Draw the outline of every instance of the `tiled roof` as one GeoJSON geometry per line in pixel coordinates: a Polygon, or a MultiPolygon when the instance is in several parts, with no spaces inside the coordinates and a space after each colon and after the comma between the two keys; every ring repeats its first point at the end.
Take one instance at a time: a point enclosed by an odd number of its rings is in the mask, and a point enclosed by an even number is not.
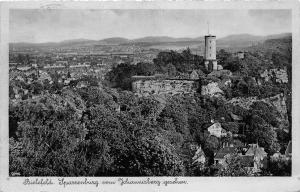
{"type": "Polygon", "coordinates": [[[253,155],[247,156],[249,155],[244,155],[239,157],[241,161],[241,164],[244,166],[248,167],[252,167],[253,165],[254,160],[254,156],[253,155]]]}
{"type": "Polygon", "coordinates": [[[228,154],[233,154],[235,152],[236,148],[237,147],[225,147],[223,148],[222,148],[216,153],[215,158],[218,159],[222,159],[228,154]]]}
{"type": "Polygon", "coordinates": [[[267,154],[264,150],[264,149],[260,147],[256,144],[251,144],[246,153],[246,155],[251,155],[263,157],[267,155],[267,154]]]}

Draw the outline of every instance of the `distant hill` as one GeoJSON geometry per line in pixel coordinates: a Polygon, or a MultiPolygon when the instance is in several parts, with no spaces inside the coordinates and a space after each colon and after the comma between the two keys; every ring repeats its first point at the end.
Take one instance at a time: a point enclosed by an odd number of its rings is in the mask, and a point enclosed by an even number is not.
{"type": "Polygon", "coordinates": [[[222,42],[229,41],[256,41],[264,39],[264,36],[259,36],[248,34],[234,34],[236,35],[231,35],[218,39],[220,41],[224,41],[222,42]]]}
{"type": "Polygon", "coordinates": [[[270,35],[266,36],[266,39],[277,39],[288,38],[292,37],[292,33],[284,33],[280,34],[270,35]]]}
{"type": "Polygon", "coordinates": [[[217,47],[220,49],[227,49],[230,51],[236,51],[242,49],[247,49],[245,48],[256,46],[262,44],[267,41],[273,39],[291,38],[293,34],[289,33],[281,33],[283,34],[279,34],[264,36],[259,36],[247,34],[244,34],[230,35],[223,38],[217,39],[217,47]]]}
{"type": "Polygon", "coordinates": [[[189,41],[193,41],[196,39],[190,38],[176,38],[165,36],[147,36],[149,37],[145,37],[132,40],[132,42],[136,43],[140,42],[149,43],[156,43],[160,42],[158,43],[167,42],[176,42],[189,41]]]}
{"type": "Polygon", "coordinates": [[[113,45],[117,45],[127,43],[131,42],[130,41],[129,39],[119,37],[115,37],[113,38],[109,38],[103,39],[97,42],[101,44],[113,45]]]}
{"type": "Polygon", "coordinates": [[[65,44],[80,43],[91,42],[94,40],[84,39],[73,39],[71,40],[65,40],[60,42],[61,44],[65,44]]]}
{"type": "Polygon", "coordinates": [[[266,38],[262,36],[258,36],[247,34],[238,34],[236,35],[230,35],[223,38],[217,39],[217,42],[218,46],[231,47],[241,47],[250,46],[259,42],[263,41],[266,38]]]}
{"type": "MultiPolygon", "coordinates": [[[[11,47],[21,48],[30,47],[34,48],[39,47],[81,47],[85,46],[106,45],[128,45],[133,44],[138,45],[142,47],[162,47],[167,48],[168,46],[172,47],[181,46],[194,46],[198,44],[201,47],[204,41],[204,36],[193,38],[177,38],[165,36],[149,36],[147,37],[139,38],[130,40],[125,38],[118,37],[108,38],[100,40],[78,39],[68,40],[60,42],[34,43],[10,43],[11,47]]],[[[291,37],[291,33],[285,33],[281,34],[278,34],[266,36],[258,36],[247,34],[241,34],[231,35],[218,39],[217,40],[217,48],[234,48],[247,47],[252,46],[265,41],[269,39],[275,39],[287,37],[291,37]]]]}
{"type": "Polygon", "coordinates": [[[285,34],[287,35],[283,35],[269,36],[270,39],[267,39],[262,43],[255,46],[252,46],[248,48],[248,51],[258,51],[274,53],[275,52],[280,53],[284,55],[289,54],[291,54],[292,44],[292,38],[291,34],[285,34]]]}

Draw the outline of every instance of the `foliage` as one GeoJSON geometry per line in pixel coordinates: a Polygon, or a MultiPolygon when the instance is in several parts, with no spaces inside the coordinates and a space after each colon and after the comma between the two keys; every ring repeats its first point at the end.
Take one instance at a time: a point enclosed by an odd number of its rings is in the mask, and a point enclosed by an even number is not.
{"type": "Polygon", "coordinates": [[[141,63],[137,63],[136,68],[136,73],[137,75],[150,76],[155,74],[156,68],[155,68],[156,66],[152,63],[145,63],[139,62],[141,63]]]}
{"type": "Polygon", "coordinates": [[[132,76],[137,74],[135,66],[127,63],[123,63],[121,64],[116,66],[106,75],[106,79],[110,82],[112,87],[119,87],[126,90],[130,90],[131,88],[131,78],[132,76]]]}
{"type": "Polygon", "coordinates": [[[203,63],[203,59],[201,57],[192,54],[189,48],[188,48],[181,53],[179,53],[175,51],[165,52],[160,52],[157,57],[158,58],[154,59],[154,63],[157,67],[158,68],[158,72],[162,73],[166,73],[168,69],[167,65],[171,64],[177,69],[175,70],[182,73],[186,73],[193,69],[199,69],[201,64],[203,63]]]}
{"type": "Polygon", "coordinates": [[[291,176],[292,164],[291,159],[286,159],[285,157],[281,156],[279,158],[275,159],[271,159],[267,168],[262,170],[263,171],[262,175],[267,176],[291,176]]]}
{"type": "Polygon", "coordinates": [[[156,123],[153,118],[157,115],[159,107],[158,102],[154,99],[149,98],[141,99],[121,93],[118,99],[121,105],[128,104],[127,110],[118,112],[113,107],[115,93],[106,91],[98,87],[91,87],[77,90],[80,94],[74,93],[70,90],[63,91],[62,95],[48,94],[35,99],[29,99],[17,104],[10,103],[10,117],[18,121],[16,139],[11,138],[10,147],[10,174],[16,173],[26,176],[87,176],[120,175],[182,175],[184,170],[181,160],[170,141],[165,139],[167,134],[163,131],[154,127],[156,123]]]}
{"type": "Polygon", "coordinates": [[[276,133],[272,127],[261,117],[255,114],[252,114],[249,118],[249,123],[247,126],[246,135],[246,139],[248,143],[254,143],[258,142],[259,146],[263,147],[265,148],[267,153],[269,154],[273,154],[274,152],[278,151],[279,147],[279,146],[276,133]]]}
{"type": "Polygon", "coordinates": [[[238,133],[239,131],[239,124],[235,122],[225,122],[227,123],[222,123],[222,127],[226,130],[227,130],[233,133],[238,133]]]}

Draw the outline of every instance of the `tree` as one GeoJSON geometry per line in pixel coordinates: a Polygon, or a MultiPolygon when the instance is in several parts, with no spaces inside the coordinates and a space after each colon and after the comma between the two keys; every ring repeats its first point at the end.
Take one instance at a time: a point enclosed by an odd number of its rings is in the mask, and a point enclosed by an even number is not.
{"type": "Polygon", "coordinates": [[[182,51],[182,53],[179,53],[175,51],[164,52],[160,52],[157,56],[153,61],[154,63],[157,67],[157,72],[160,73],[164,73],[169,72],[170,75],[169,71],[167,65],[173,65],[175,68],[177,73],[178,72],[183,73],[187,73],[191,70],[196,69],[200,69],[203,64],[203,58],[199,56],[195,55],[192,54],[190,49],[188,47],[187,49],[182,51]]]}
{"type": "Polygon", "coordinates": [[[217,54],[218,64],[219,64],[223,66],[224,66],[228,59],[229,59],[231,55],[228,51],[227,53],[224,49],[222,49],[218,51],[217,54]]]}
{"type": "Polygon", "coordinates": [[[169,76],[173,77],[174,76],[177,74],[177,71],[175,66],[170,63],[168,64],[167,65],[164,69],[164,70],[168,75],[169,76]]]}
{"type": "Polygon", "coordinates": [[[267,168],[262,170],[262,175],[265,176],[291,176],[292,166],[292,164],[291,159],[285,159],[285,157],[281,156],[280,157],[275,159],[276,158],[271,158],[270,160],[267,168]]]}
{"type": "Polygon", "coordinates": [[[125,90],[131,90],[131,78],[132,76],[137,74],[136,69],[136,67],[137,66],[126,63],[121,63],[123,64],[118,65],[111,70],[111,71],[107,73],[106,78],[110,83],[111,85],[111,87],[116,87],[121,88],[125,90]]]}
{"type": "Polygon", "coordinates": [[[136,71],[137,75],[141,75],[148,76],[154,75],[156,70],[155,65],[152,63],[147,63],[139,62],[141,63],[137,63],[136,67],[136,71]]]}
{"type": "Polygon", "coordinates": [[[279,145],[277,140],[277,136],[275,130],[270,125],[266,123],[266,121],[257,115],[256,114],[252,114],[249,118],[249,123],[247,126],[246,135],[246,139],[247,143],[257,143],[258,141],[259,146],[260,146],[265,148],[267,153],[271,155],[279,149],[279,145]]]}
{"type": "Polygon", "coordinates": [[[164,109],[162,112],[160,117],[164,118],[164,117],[172,119],[174,123],[176,131],[186,136],[189,136],[190,134],[188,127],[188,115],[180,101],[181,98],[178,99],[180,100],[174,99],[170,100],[168,104],[164,109]]]}
{"type": "Polygon", "coordinates": [[[30,86],[30,89],[28,90],[31,90],[33,94],[37,95],[41,94],[44,89],[44,87],[42,83],[38,81],[34,81],[30,86]]]}
{"type": "Polygon", "coordinates": [[[224,66],[223,64],[224,69],[227,69],[233,72],[239,71],[242,67],[242,66],[237,58],[233,58],[232,57],[228,58],[228,59],[224,61],[224,66]]]}
{"type": "Polygon", "coordinates": [[[226,123],[222,123],[222,126],[224,129],[233,133],[238,133],[239,131],[239,124],[236,122],[224,122],[226,123]]]}
{"type": "Polygon", "coordinates": [[[10,171],[19,173],[25,176],[32,176],[36,175],[43,176],[51,175],[52,176],[75,175],[77,174],[73,171],[72,162],[75,161],[74,151],[78,145],[78,141],[81,137],[84,131],[77,112],[68,101],[57,95],[46,95],[46,96],[33,100],[27,100],[21,104],[12,107],[12,111],[15,117],[18,121],[17,141],[20,142],[20,149],[21,151],[16,158],[16,160],[12,160],[11,168],[18,168],[10,171]]]}
{"type": "Polygon", "coordinates": [[[254,114],[258,115],[260,117],[267,123],[273,126],[273,127],[277,127],[279,123],[277,118],[279,115],[279,114],[275,108],[275,107],[270,105],[265,102],[259,101],[260,102],[255,102],[250,106],[251,108],[251,113],[254,114]]]}

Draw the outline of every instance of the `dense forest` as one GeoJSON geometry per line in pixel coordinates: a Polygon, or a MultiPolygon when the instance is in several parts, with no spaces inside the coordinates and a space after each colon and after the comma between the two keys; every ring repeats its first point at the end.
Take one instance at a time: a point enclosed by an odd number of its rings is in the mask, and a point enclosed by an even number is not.
{"type": "MultiPolygon", "coordinates": [[[[44,82],[37,82],[26,88],[36,96],[19,100],[11,99],[9,105],[10,154],[9,159],[11,175],[34,176],[249,176],[242,163],[233,155],[228,168],[213,165],[214,154],[226,142],[242,147],[244,143],[258,143],[270,156],[277,152],[284,152],[291,137],[291,39],[270,40],[259,46],[249,48],[243,60],[233,57],[231,53],[221,50],[217,54],[219,64],[223,66],[224,71],[231,71],[230,75],[221,72],[212,74],[205,70],[202,57],[192,54],[189,48],[181,52],[172,51],[159,53],[152,63],[139,63],[135,65],[124,63],[113,68],[107,75],[105,80],[100,80],[95,77],[84,77],[84,81],[90,82],[88,87],[62,86],[56,81],[51,85],[44,82]],[[209,97],[197,93],[193,95],[177,95],[161,97],[155,95],[146,97],[138,97],[131,90],[132,75],[141,75],[148,76],[156,74],[163,74],[169,77],[183,76],[193,70],[201,71],[199,81],[203,84],[208,81],[220,82],[229,79],[233,82],[231,87],[220,87],[225,92],[224,97],[209,97]],[[281,115],[275,107],[261,100],[283,93],[286,99],[289,121],[288,125],[281,125],[281,115]],[[289,77],[289,83],[279,83],[274,79],[263,81],[259,84],[256,82],[263,70],[274,69],[287,69],[289,77]],[[241,137],[229,137],[218,138],[210,135],[207,129],[212,120],[220,122],[223,128],[241,137]],[[206,157],[205,164],[195,164],[192,159],[196,150],[189,148],[191,144],[201,147],[206,157]],[[257,97],[248,108],[232,104],[228,100],[245,97],[257,97]],[[237,122],[232,118],[232,114],[238,114],[242,120],[237,122]],[[273,129],[281,126],[286,126],[281,129],[273,129]]],[[[262,171],[262,175],[291,175],[291,162],[277,161],[271,162],[268,169],[262,171]]],[[[26,86],[19,82],[10,82],[10,88],[26,86]]]]}

